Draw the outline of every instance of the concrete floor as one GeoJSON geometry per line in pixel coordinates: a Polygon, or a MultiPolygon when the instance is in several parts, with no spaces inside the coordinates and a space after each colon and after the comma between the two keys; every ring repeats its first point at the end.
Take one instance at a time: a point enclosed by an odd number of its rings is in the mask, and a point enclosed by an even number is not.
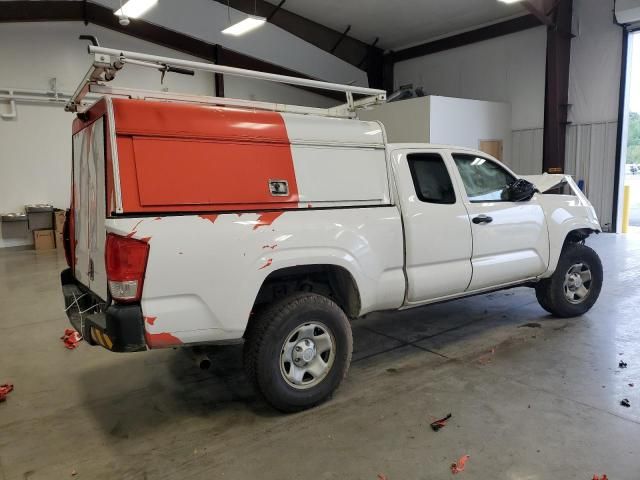
{"type": "Polygon", "coordinates": [[[390,480],[417,480],[450,478],[449,464],[465,453],[472,456],[460,478],[524,480],[545,479],[591,479],[594,473],[606,473],[611,480],[639,480],[638,455],[640,451],[640,324],[638,320],[640,279],[640,236],[602,235],[588,242],[602,254],[606,278],[602,296],[592,311],[582,318],[559,320],[548,316],[538,305],[531,289],[516,289],[400,313],[372,315],[354,322],[355,353],[349,376],[332,401],[313,410],[285,417],[258,400],[242,374],[239,348],[226,348],[215,351],[213,372],[198,371],[181,351],[168,350],[119,355],[84,344],[74,351],[65,350],[59,338],[66,326],[57,274],[65,262],[54,253],[16,252],[0,254],[0,383],[13,382],[16,389],[0,407],[0,480],[74,478],[99,479],[307,479],[374,480],[382,473],[390,480]],[[454,415],[448,426],[435,434],[428,423],[450,412],[454,415]],[[629,398],[632,408],[619,406],[620,399],[629,398]],[[617,368],[620,358],[629,363],[626,370],[617,368]]]}

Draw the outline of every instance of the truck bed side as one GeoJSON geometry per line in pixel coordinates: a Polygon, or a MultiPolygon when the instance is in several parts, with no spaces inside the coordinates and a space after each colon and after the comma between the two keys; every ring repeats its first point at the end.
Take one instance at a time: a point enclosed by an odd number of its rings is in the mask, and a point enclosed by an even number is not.
{"type": "Polygon", "coordinates": [[[400,307],[404,299],[403,242],[400,214],[395,206],[383,207],[254,212],[233,214],[213,214],[115,219],[107,220],[107,232],[146,240],[150,246],[142,303],[147,342],[152,347],[194,342],[218,341],[241,338],[259,290],[267,277],[278,270],[301,265],[332,265],[346,269],[358,285],[362,314],[372,311],[400,307]]]}

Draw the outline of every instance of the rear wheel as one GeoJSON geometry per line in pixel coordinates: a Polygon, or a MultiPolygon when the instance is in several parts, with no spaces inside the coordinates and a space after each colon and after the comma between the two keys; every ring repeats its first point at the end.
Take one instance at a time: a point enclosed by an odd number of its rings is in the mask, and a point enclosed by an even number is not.
{"type": "Polygon", "coordinates": [[[579,316],[585,313],[594,305],[598,298],[601,290],[603,279],[602,264],[596,252],[587,246],[580,244],[569,244],[563,250],[554,274],[549,278],[540,281],[536,286],[536,296],[541,306],[550,313],[558,317],[572,317],[579,316]]]}
{"type": "Polygon", "coordinates": [[[268,307],[258,314],[249,327],[244,349],[244,360],[247,374],[267,401],[276,409],[286,412],[293,412],[312,407],[327,400],[337,388],[348,371],[352,352],[352,336],[348,319],[340,307],[326,297],[311,293],[299,293],[286,298],[268,307]]]}

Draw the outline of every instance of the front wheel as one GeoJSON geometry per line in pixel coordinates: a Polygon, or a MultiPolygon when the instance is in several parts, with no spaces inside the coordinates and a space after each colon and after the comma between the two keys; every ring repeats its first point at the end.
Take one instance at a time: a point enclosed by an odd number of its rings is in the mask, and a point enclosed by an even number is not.
{"type": "Polygon", "coordinates": [[[541,280],[536,286],[536,296],[540,305],[546,310],[555,316],[564,318],[580,316],[588,311],[594,305],[598,298],[601,290],[603,279],[603,271],[600,259],[594,250],[582,244],[569,244],[563,250],[554,274],[549,278],[541,280]]]}
{"type": "Polygon", "coordinates": [[[244,361],[247,374],[264,398],[276,409],[286,412],[295,412],[318,405],[330,397],[346,375],[350,363],[352,351],[352,336],[349,321],[339,306],[326,297],[311,293],[299,293],[286,298],[266,308],[252,322],[247,332],[244,350],[244,361]]]}

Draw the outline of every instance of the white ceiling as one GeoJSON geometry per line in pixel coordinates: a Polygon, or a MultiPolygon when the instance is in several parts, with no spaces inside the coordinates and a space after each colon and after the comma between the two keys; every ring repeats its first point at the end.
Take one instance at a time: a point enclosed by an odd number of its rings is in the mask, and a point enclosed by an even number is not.
{"type": "MultiPolygon", "coordinates": [[[[349,35],[370,44],[376,37],[380,37],[378,46],[384,49],[397,49],[421,43],[433,39],[513,17],[527,12],[517,3],[509,5],[495,0],[287,0],[282,8],[339,31],[344,31],[348,25],[352,25],[349,35]]],[[[270,3],[278,4],[278,0],[269,0],[270,3]]]]}

